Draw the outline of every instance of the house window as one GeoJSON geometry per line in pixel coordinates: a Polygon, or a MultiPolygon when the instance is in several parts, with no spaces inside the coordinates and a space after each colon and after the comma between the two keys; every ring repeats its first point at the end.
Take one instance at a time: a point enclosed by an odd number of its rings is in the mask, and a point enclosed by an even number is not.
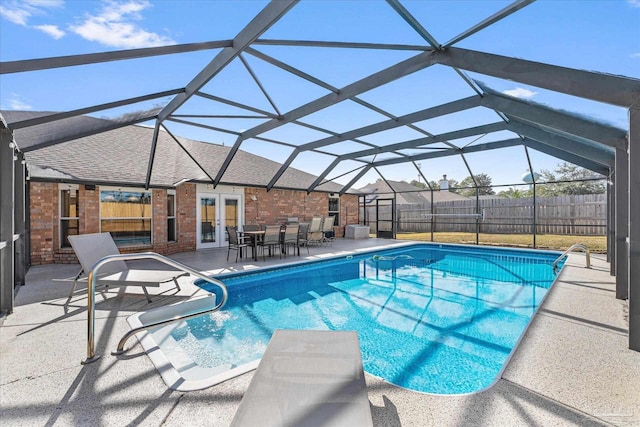
{"type": "Polygon", "coordinates": [[[78,191],[77,187],[65,185],[65,188],[60,188],[60,248],[71,247],[68,238],[71,235],[79,235],[79,212],[78,191]]]}
{"type": "Polygon", "coordinates": [[[176,230],[176,194],[175,190],[167,190],[167,242],[175,242],[177,233],[176,230]]]}
{"type": "Polygon", "coordinates": [[[151,192],[136,190],[110,190],[106,189],[100,191],[100,203],[101,231],[110,233],[117,246],[127,246],[152,245],[151,221],[152,217],[151,192]]]}
{"type": "Polygon", "coordinates": [[[336,226],[340,224],[339,211],[340,213],[340,201],[339,196],[334,194],[330,192],[328,202],[328,216],[335,216],[335,220],[334,223],[336,226]]]}

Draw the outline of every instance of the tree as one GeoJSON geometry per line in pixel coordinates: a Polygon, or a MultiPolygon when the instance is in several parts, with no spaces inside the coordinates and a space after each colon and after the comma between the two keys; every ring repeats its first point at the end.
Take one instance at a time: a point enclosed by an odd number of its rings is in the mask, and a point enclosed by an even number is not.
{"type": "Polygon", "coordinates": [[[420,181],[414,180],[413,180],[409,183],[412,185],[419,188],[428,189],[428,185],[420,181]]]}
{"type": "Polygon", "coordinates": [[[570,195],[597,194],[602,194],[606,192],[606,184],[601,180],[592,180],[601,176],[584,168],[565,162],[563,162],[552,172],[548,170],[541,170],[541,180],[547,184],[537,186],[536,191],[538,195],[545,196],[570,195]],[[559,181],[568,181],[566,182],[557,182],[559,181]]]}
{"type": "Polygon", "coordinates": [[[488,175],[484,173],[479,173],[481,174],[474,175],[475,183],[471,176],[469,176],[464,179],[460,183],[460,187],[466,187],[458,190],[457,193],[466,197],[475,197],[476,193],[475,187],[477,183],[478,189],[478,195],[494,195],[495,193],[491,186],[492,184],[492,178],[488,175]]]}
{"type": "Polygon", "coordinates": [[[513,187],[509,187],[509,189],[507,190],[502,191],[497,194],[499,197],[512,198],[519,198],[530,197],[531,195],[531,190],[526,190],[518,189],[513,187]]]}
{"type": "MultiPolygon", "coordinates": [[[[460,185],[458,181],[454,179],[448,179],[447,182],[448,180],[449,191],[453,193],[459,193],[459,188],[458,188],[460,185]]],[[[438,189],[440,188],[439,184],[437,182],[435,188],[438,189]]]]}

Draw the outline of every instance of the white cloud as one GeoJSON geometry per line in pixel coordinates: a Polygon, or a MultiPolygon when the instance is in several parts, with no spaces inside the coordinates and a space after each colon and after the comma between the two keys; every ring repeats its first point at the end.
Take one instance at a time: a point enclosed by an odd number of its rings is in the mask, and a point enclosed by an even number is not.
{"type": "Polygon", "coordinates": [[[538,93],[528,89],[517,87],[518,88],[503,91],[504,94],[518,98],[529,99],[535,96],[538,93]]]}
{"type": "Polygon", "coordinates": [[[45,10],[49,8],[61,7],[65,2],[62,0],[24,0],[20,1],[13,0],[9,1],[4,1],[0,8],[0,16],[18,25],[27,26],[28,21],[32,16],[45,14],[45,10]]]}
{"type": "Polygon", "coordinates": [[[640,0],[627,0],[627,2],[630,6],[635,7],[640,7],[640,0]]]}
{"type": "Polygon", "coordinates": [[[634,53],[629,56],[632,58],[640,58],[640,53],[634,53]]]}
{"type": "Polygon", "coordinates": [[[32,15],[26,10],[18,8],[13,8],[2,5],[0,7],[0,16],[16,24],[26,26],[27,19],[32,15]]]}
{"type": "Polygon", "coordinates": [[[12,93],[11,95],[11,99],[9,101],[9,109],[14,110],[32,110],[33,108],[32,106],[21,99],[22,97],[16,93],[12,93]]]}
{"type": "Polygon", "coordinates": [[[61,38],[65,35],[65,32],[61,30],[55,25],[38,25],[33,27],[49,35],[55,39],[57,40],[61,38]]]}
{"type": "Polygon", "coordinates": [[[83,23],[69,27],[72,31],[89,41],[94,41],[110,47],[131,48],[151,47],[171,44],[175,43],[171,38],[147,31],[137,26],[133,21],[142,19],[141,12],[151,5],[147,0],[132,0],[121,2],[111,0],[106,2],[105,6],[99,15],[87,15],[83,23]]]}

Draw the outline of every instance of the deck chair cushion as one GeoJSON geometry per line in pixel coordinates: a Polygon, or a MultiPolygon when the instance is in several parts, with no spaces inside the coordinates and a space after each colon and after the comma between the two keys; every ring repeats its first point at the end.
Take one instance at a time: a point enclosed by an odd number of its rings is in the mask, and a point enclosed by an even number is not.
{"type": "MultiPolygon", "coordinates": [[[[174,281],[177,289],[181,290],[177,278],[188,275],[188,273],[175,270],[158,270],[150,269],[140,270],[130,269],[125,261],[113,261],[102,265],[98,272],[98,283],[103,285],[122,286],[142,286],[149,302],[150,300],[145,287],[159,287],[161,283],[174,281]]],[[[69,240],[81,266],[85,277],[81,279],[79,274],[75,281],[80,280],[84,281],[93,267],[98,261],[106,256],[120,254],[110,233],[97,233],[69,236],[69,240]]]]}
{"type": "MultiPolygon", "coordinates": [[[[110,233],[96,233],[94,234],[88,234],[69,236],[69,241],[85,274],[89,273],[96,262],[106,256],[120,254],[120,253],[110,233]]],[[[114,261],[104,265],[100,270],[101,275],[121,272],[129,269],[125,261],[114,261]]]]}

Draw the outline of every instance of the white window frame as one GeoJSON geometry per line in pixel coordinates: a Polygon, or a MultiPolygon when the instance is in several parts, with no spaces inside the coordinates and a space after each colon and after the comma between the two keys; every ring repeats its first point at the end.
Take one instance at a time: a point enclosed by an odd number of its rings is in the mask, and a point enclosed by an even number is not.
{"type": "MultiPolygon", "coordinates": [[[[167,200],[171,194],[173,197],[173,215],[169,215],[169,212],[167,212],[167,240],[169,243],[173,243],[177,242],[178,238],[177,227],[177,194],[175,189],[167,189],[167,200]],[[169,240],[169,220],[173,219],[173,230],[174,240],[169,240]]],[[[153,235],[152,238],[153,240],[153,235]]]]}
{"type": "Polygon", "coordinates": [[[335,222],[334,223],[335,226],[339,226],[340,216],[340,196],[335,194],[336,193],[329,193],[328,198],[328,205],[329,203],[328,210],[328,216],[335,216],[336,218],[335,222]],[[337,210],[329,210],[329,207],[332,199],[338,200],[337,201],[337,210]]]}
{"type": "Polygon", "coordinates": [[[69,247],[71,246],[63,246],[64,242],[63,233],[63,221],[75,220],[78,221],[78,227],[80,222],[79,213],[79,200],[78,203],[78,212],[75,213],[79,216],[71,217],[63,216],[62,201],[63,200],[62,195],[63,191],[75,191],[77,199],[79,196],[79,184],[59,184],[58,187],[58,240],[59,238],[58,244],[59,248],[69,247]]]}

